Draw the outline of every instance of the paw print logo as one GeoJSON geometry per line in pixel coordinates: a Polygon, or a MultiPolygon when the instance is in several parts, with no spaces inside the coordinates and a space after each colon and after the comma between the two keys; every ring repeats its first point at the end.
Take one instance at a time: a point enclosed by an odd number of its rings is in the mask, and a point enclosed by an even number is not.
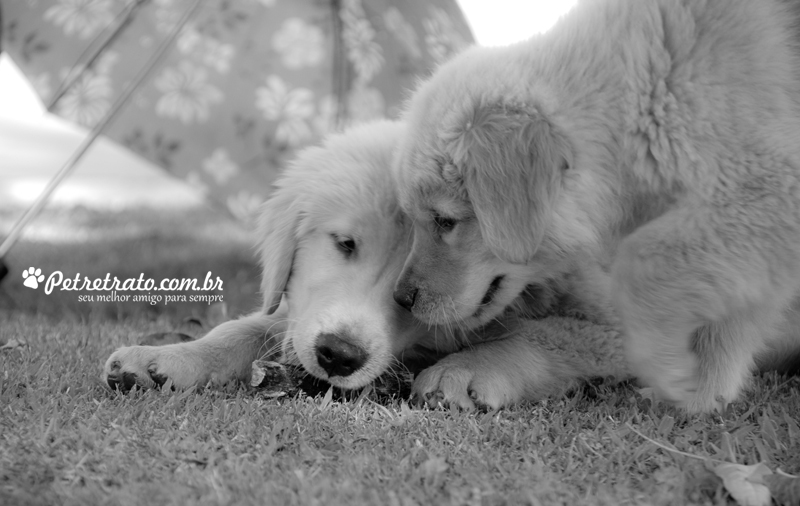
{"type": "Polygon", "coordinates": [[[45,277],[44,276],[39,268],[31,267],[23,271],[22,276],[24,279],[24,286],[34,289],[37,289],[40,283],[44,281],[45,277]]]}

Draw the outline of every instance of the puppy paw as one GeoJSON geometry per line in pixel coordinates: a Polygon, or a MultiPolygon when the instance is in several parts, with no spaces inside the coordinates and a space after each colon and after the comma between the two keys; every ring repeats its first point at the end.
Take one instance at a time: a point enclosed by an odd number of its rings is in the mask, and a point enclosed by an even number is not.
{"type": "Polygon", "coordinates": [[[479,407],[498,409],[519,402],[523,397],[523,392],[502,368],[491,366],[477,357],[475,351],[463,351],[448,356],[434,365],[422,371],[415,380],[412,386],[412,396],[430,406],[453,406],[466,410],[473,410],[479,407]]]}
{"type": "Polygon", "coordinates": [[[726,400],[723,395],[713,392],[713,388],[702,384],[698,360],[694,355],[685,355],[680,361],[653,363],[647,369],[647,373],[642,372],[640,376],[644,382],[652,387],[652,394],[656,400],[673,405],[690,413],[704,413],[716,411],[723,412],[727,404],[726,400]]]}
{"type": "Polygon", "coordinates": [[[174,388],[188,388],[195,385],[202,385],[206,376],[202,368],[195,365],[189,360],[175,353],[168,347],[138,346],[120,348],[113,353],[106,362],[104,367],[103,378],[112,389],[117,389],[126,392],[137,386],[144,388],[155,388],[163,386],[170,379],[174,388]]]}

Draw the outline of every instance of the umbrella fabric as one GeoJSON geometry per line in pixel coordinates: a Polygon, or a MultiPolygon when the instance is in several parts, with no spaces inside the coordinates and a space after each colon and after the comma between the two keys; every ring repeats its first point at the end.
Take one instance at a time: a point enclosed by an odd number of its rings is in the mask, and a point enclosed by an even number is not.
{"type": "MultiPolygon", "coordinates": [[[[271,182],[297,149],[318,141],[322,135],[355,123],[382,117],[397,117],[400,104],[419,78],[474,40],[455,0],[206,0],[177,38],[173,48],[104,134],[175,175],[182,177],[242,219],[249,219],[271,190],[271,182]]],[[[89,128],[97,124],[191,4],[191,0],[6,0],[2,6],[2,47],[22,69],[46,105],[62,90],[52,109],[58,115],[89,128]],[[60,89],[76,63],[93,54],[98,54],[67,90],[60,89]],[[128,10],[133,12],[109,43],[104,42],[128,10]]]]}

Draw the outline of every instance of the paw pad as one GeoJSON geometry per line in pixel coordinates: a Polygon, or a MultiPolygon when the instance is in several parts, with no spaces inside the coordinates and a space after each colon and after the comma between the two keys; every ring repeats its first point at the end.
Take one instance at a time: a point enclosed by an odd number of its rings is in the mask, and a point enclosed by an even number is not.
{"type": "Polygon", "coordinates": [[[24,280],[24,286],[34,289],[37,289],[40,283],[44,281],[44,276],[40,268],[29,267],[29,268],[23,271],[22,276],[24,280]]]}

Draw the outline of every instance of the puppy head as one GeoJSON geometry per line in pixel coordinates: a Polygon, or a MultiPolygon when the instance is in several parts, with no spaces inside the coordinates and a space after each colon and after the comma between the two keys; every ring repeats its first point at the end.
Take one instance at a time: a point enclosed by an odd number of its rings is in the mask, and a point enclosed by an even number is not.
{"type": "Polygon", "coordinates": [[[547,93],[533,89],[516,89],[496,80],[485,62],[492,60],[491,53],[477,48],[478,54],[466,54],[440,69],[431,81],[424,84],[411,101],[407,116],[409,127],[394,164],[394,173],[398,182],[401,204],[414,222],[414,245],[395,290],[395,299],[423,321],[434,324],[461,322],[468,326],[479,325],[498,315],[529,283],[540,281],[547,267],[558,259],[558,233],[552,234],[554,213],[558,211],[565,174],[570,171],[573,157],[569,142],[546,109],[552,104],[547,93]]]}
{"type": "Polygon", "coordinates": [[[288,308],[288,330],[283,342],[285,352],[298,360],[309,373],[344,388],[355,388],[365,385],[387,370],[396,357],[426,335],[426,331],[392,300],[392,289],[410,248],[411,232],[409,222],[399,208],[390,171],[391,154],[402,128],[398,123],[378,122],[327,139],[323,147],[305,149],[283,175],[273,196],[265,206],[260,225],[265,312],[273,312],[283,299],[288,308]]]}

